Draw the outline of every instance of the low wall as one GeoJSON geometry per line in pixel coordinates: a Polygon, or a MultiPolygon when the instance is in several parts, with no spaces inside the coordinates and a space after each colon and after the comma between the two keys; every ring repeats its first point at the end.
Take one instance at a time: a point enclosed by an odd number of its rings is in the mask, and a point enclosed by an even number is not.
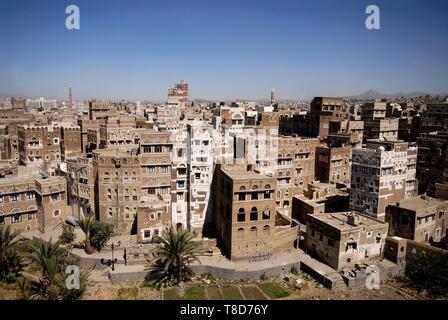
{"type": "Polygon", "coordinates": [[[318,282],[324,286],[329,289],[332,289],[336,287],[336,282],[331,279],[322,273],[319,272],[302,260],[300,263],[300,270],[308,274],[318,282]]]}
{"type": "Polygon", "coordinates": [[[198,275],[206,274],[210,274],[214,277],[219,278],[223,278],[236,280],[243,279],[251,279],[255,280],[260,279],[260,277],[264,275],[271,276],[277,276],[290,271],[295,268],[298,269],[299,265],[298,263],[291,263],[289,264],[283,265],[265,268],[263,269],[250,271],[229,269],[206,265],[195,265],[191,267],[194,273],[198,275]]]}
{"type": "MultiPolygon", "coordinates": [[[[277,276],[289,272],[294,268],[298,269],[299,265],[298,263],[289,263],[291,264],[282,265],[256,270],[250,271],[230,269],[207,265],[199,264],[190,266],[195,275],[202,275],[209,274],[216,278],[222,278],[236,280],[250,280],[248,279],[256,280],[260,279],[263,275],[270,276],[277,276]]],[[[140,271],[135,271],[115,273],[109,273],[109,279],[112,281],[120,281],[143,280],[147,277],[149,272],[145,270],[140,271]]]]}
{"type": "MultiPolygon", "coordinates": [[[[71,258],[76,259],[78,265],[82,268],[92,268],[102,270],[103,270],[109,267],[108,266],[101,263],[101,258],[97,258],[89,256],[84,256],[78,255],[72,252],[73,253],[70,253],[71,258]]],[[[124,264],[124,259],[117,259],[116,265],[117,264],[124,264]]]]}
{"type": "MultiPolygon", "coordinates": [[[[366,281],[367,277],[370,272],[364,269],[365,270],[356,270],[356,276],[350,276],[347,274],[341,274],[344,281],[349,288],[356,287],[365,286],[366,281]]],[[[379,265],[379,277],[380,281],[382,281],[402,275],[403,275],[404,271],[400,265],[394,264],[386,267],[379,265]]]]}

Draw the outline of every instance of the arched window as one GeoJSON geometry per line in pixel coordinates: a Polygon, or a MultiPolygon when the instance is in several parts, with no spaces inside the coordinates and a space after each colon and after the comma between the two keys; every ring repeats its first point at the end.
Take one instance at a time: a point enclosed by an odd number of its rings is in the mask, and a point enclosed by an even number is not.
{"type": "Polygon", "coordinates": [[[257,229],[254,225],[253,227],[251,227],[250,231],[251,237],[256,237],[257,235],[257,229]]]}
{"type": "Polygon", "coordinates": [[[263,235],[265,236],[269,236],[270,231],[270,227],[267,225],[266,224],[263,228],[263,235]]]}
{"type": "Polygon", "coordinates": [[[254,207],[251,209],[250,216],[250,221],[257,221],[258,219],[258,212],[256,207],[254,207]]]}
{"type": "Polygon", "coordinates": [[[243,187],[242,185],[239,190],[242,191],[246,190],[245,189],[244,185],[243,187]]]}
{"type": "Polygon", "coordinates": [[[237,237],[240,238],[244,238],[244,228],[239,228],[237,233],[237,237]]]}
{"type": "Polygon", "coordinates": [[[244,208],[240,208],[237,216],[237,221],[240,222],[245,222],[245,213],[244,208]]]}

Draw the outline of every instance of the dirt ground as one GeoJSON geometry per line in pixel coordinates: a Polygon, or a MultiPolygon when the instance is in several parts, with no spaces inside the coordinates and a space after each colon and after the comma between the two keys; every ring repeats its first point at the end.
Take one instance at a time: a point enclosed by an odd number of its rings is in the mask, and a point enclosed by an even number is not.
{"type": "MultiPolygon", "coordinates": [[[[304,284],[301,290],[294,288],[294,283],[296,276],[293,276],[287,281],[277,278],[270,279],[270,281],[274,281],[291,294],[287,297],[281,299],[290,300],[414,300],[425,299],[425,296],[392,280],[381,284],[380,290],[370,290],[364,287],[354,288],[349,289],[339,292],[333,292],[323,287],[310,278],[304,278],[304,284]]],[[[162,296],[161,291],[145,286],[142,281],[134,281],[110,282],[106,276],[100,271],[95,271],[92,272],[83,300],[160,300],[162,296]]],[[[6,300],[17,299],[18,297],[15,284],[10,284],[0,283],[0,299],[6,300]]],[[[232,282],[229,284],[236,285],[257,285],[257,281],[237,282],[232,282]]],[[[209,284],[202,283],[202,284],[206,286],[215,284],[208,282],[209,284]]],[[[201,283],[200,279],[196,279],[199,283],[201,283]]]]}

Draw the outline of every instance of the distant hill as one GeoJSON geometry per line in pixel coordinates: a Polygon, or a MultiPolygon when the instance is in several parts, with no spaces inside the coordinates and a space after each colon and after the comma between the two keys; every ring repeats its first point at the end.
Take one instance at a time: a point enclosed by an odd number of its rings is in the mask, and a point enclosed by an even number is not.
{"type": "MultiPolygon", "coordinates": [[[[370,90],[366,92],[359,95],[349,96],[343,98],[349,99],[364,100],[386,99],[392,99],[401,97],[410,98],[429,95],[435,96],[437,94],[421,92],[411,92],[407,93],[399,92],[390,94],[382,93],[378,91],[372,90],[370,90]]],[[[447,95],[447,93],[440,93],[439,95],[443,96],[447,95]]]]}

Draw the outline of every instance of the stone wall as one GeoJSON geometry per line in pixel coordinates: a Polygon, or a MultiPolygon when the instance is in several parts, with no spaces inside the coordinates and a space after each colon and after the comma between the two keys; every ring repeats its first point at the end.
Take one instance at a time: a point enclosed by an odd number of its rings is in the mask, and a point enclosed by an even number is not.
{"type": "MultiPolygon", "coordinates": [[[[238,270],[213,266],[207,265],[199,265],[197,264],[190,266],[195,275],[202,275],[209,274],[216,278],[222,278],[235,280],[246,279],[251,279],[256,280],[265,275],[268,276],[277,276],[282,274],[291,272],[292,269],[298,269],[299,265],[298,263],[289,263],[289,264],[271,267],[252,271],[238,270]]],[[[110,273],[109,277],[111,281],[119,281],[144,280],[148,275],[148,271],[142,271],[137,271],[125,273],[126,272],[116,273],[110,273]]]]}

